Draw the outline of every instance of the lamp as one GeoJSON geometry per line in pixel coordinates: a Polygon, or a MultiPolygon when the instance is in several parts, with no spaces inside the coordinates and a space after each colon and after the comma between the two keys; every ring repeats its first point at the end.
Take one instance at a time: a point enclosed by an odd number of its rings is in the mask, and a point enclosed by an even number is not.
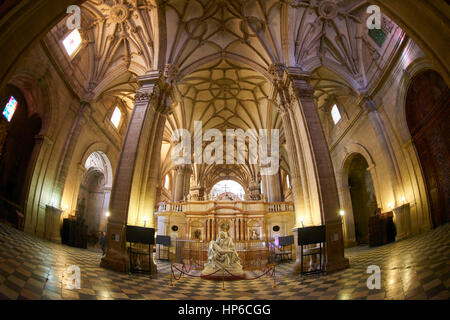
{"type": "Polygon", "coordinates": [[[345,211],[344,210],[340,210],[339,214],[340,214],[341,217],[344,217],[345,213],[345,211]]]}
{"type": "Polygon", "coordinates": [[[304,227],[304,218],[302,217],[300,217],[300,221],[302,225],[303,229],[304,227]]]}
{"type": "Polygon", "coordinates": [[[144,227],[146,227],[146,224],[148,220],[148,217],[145,217],[143,218],[144,222],[144,227]]]}
{"type": "Polygon", "coordinates": [[[107,212],[106,213],[105,215],[107,219],[108,218],[110,217],[110,212],[109,211],[107,212]]]}

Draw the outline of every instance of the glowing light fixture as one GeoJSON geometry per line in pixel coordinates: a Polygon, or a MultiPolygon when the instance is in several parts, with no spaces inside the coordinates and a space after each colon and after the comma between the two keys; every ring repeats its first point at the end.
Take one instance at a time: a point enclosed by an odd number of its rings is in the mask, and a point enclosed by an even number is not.
{"type": "Polygon", "coordinates": [[[63,44],[69,56],[72,56],[76,51],[82,43],[82,39],[78,29],[75,29],[63,40],[63,44]]]}
{"type": "Polygon", "coordinates": [[[13,116],[17,108],[18,104],[17,100],[12,96],[11,96],[3,111],[3,116],[8,120],[6,121],[11,122],[13,116]]]}
{"type": "Polygon", "coordinates": [[[105,216],[108,218],[110,217],[110,212],[108,212],[110,211],[106,212],[105,216]]]}
{"type": "Polygon", "coordinates": [[[341,217],[344,217],[345,213],[345,211],[344,210],[340,210],[339,214],[340,214],[341,217]]]}

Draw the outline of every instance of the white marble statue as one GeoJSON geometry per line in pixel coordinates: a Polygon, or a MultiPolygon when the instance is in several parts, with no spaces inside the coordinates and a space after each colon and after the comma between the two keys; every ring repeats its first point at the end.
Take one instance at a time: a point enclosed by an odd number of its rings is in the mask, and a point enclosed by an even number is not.
{"type": "Polygon", "coordinates": [[[235,246],[231,237],[229,236],[227,228],[225,226],[219,233],[218,237],[216,241],[211,241],[209,245],[208,254],[208,262],[203,270],[201,275],[206,276],[214,274],[216,276],[226,276],[224,277],[232,276],[228,273],[229,271],[233,276],[242,276],[244,273],[235,246]],[[217,272],[216,271],[225,269],[228,270],[224,272],[221,271],[217,272]]]}

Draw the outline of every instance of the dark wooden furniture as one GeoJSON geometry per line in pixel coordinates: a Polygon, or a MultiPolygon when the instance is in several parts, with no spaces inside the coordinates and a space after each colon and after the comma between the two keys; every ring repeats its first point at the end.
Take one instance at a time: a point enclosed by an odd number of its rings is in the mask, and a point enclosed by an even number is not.
{"type": "Polygon", "coordinates": [[[171,240],[170,236],[166,236],[158,235],[157,234],[156,243],[158,246],[158,256],[159,260],[169,261],[170,259],[170,250],[171,240]],[[161,253],[161,249],[163,249],[162,252],[165,253],[166,253],[167,258],[162,258],[161,253]]]}
{"type": "Polygon", "coordinates": [[[381,214],[370,217],[369,224],[369,246],[371,247],[376,246],[380,246],[388,243],[395,242],[396,233],[396,229],[393,220],[393,212],[389,212],[381,214]]]}
{"type": "Polygon", "coordinates": [[[282,237],[278,237],[278,246],[275,251],[276,259],[280,261],[287,261],[292,260],[292,254],[294,242],[294,236],[286,236],[282,237]]]}
{"type": "Polygon", "coordinates": [[[325,224],[321,226],[316,226],[301,228],[298,229],[298,245],[300,246],[301,264],[301,270],[300,274],[302,275],[316,273],[323,273],[324,271],[323,266],[324,254],[326,239],[326,229],[325,224]],[[319,255],[320,259],[319,269],[314,270],[305,272],[303,266],[303,260],[305,256],[313,256],[315,255],[319,255]],[[317,245],[311,248],[310,245],[317,245]],[[308,246],[307,249],[303,247],[308,246]]]}
{"type": "Polygon", "coordinates": [[[129,244],[128,250],[130,259],[130,273],[140,273],[151,274],[151,259],[153,252],[152,247],[155,243],[155,229],[135,226],[126,226],[126,240],[129,244]]]}
{"type": "Polygon", "coordinates": [[[61,238],[62,244],[68,245],[68,246],[80,248],[87,249],[88,229],[87,225],[84,224],[84,219],[69,218],[63,220],[63,225],[61,231],[61,238]]]}

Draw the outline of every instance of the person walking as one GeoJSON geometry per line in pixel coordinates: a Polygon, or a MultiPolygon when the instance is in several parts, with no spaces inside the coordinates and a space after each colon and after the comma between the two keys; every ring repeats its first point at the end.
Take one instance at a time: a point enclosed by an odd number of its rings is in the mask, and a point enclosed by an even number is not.
{"type": "Polygon", "coordinates": [[[102,250],[103,256],[105,256],[106,252],[106,233],[103,231],[101,235],[100,243],[102,250]]]}

